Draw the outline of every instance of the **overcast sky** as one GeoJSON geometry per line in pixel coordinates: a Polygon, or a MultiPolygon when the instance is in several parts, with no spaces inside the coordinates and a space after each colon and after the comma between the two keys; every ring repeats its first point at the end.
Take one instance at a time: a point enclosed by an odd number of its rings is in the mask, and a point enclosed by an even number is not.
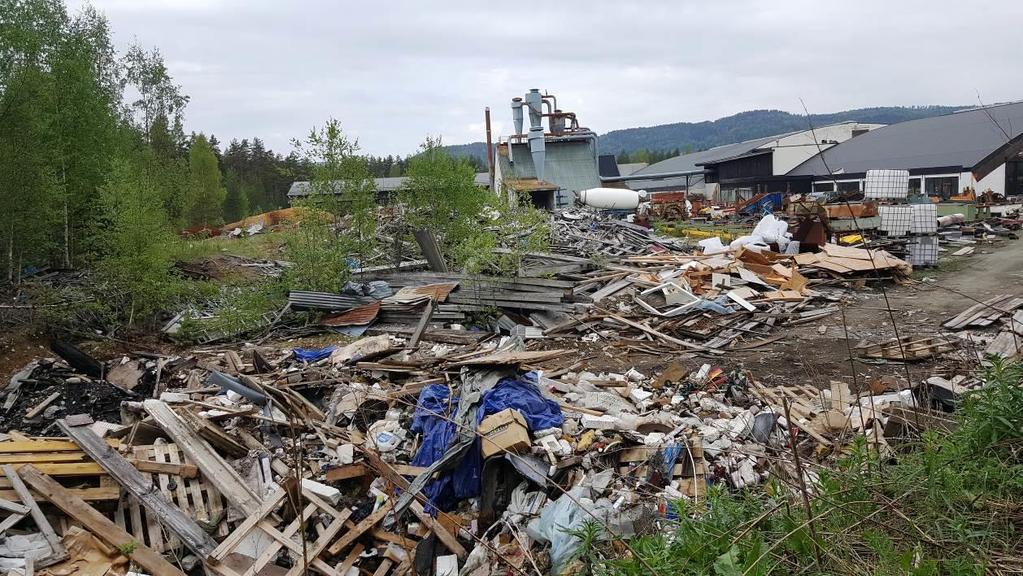
{"type": "Polygon", "coordinates": [[[92,0],[108,17],[120,51],[134,42],[161,49],[172,75],[192,99],[186,111],[187,129],[215,134],[221,141],[259,135],[274,151],[288,152],[291,140],[333,115],[372,154],[408,154],[429,134],[452,144],[483,140],[483,108],[491,106],[496,134],[510,133],[509,99],[535,87],[556,94],[561,108],[577,112],[582,123],[600,133],[615,129],[687,121],[711,120],[749,109],[773,108],[801,113],[800,97],[813,113],[872,106],[935,104],[976,104],[978,90],[986,103],[1022,99],[1023,1],[869,0],[829,1],[597,1],[507,2],[399,0],[369,1],[208,0],[92,0]]]}

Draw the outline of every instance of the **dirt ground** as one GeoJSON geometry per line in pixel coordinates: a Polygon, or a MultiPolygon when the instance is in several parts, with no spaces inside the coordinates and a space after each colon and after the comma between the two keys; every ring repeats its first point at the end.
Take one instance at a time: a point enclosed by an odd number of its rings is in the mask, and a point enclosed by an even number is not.
{"type": "MultiPolygon", "coordinates": [[[[757,378],[768,385],[783,385],[790,382],[811,383],[824,388],[832,379],[854,384],[847,345],[855,346],[862,341],[872,343],[896,337],[892,319],[900,336],[938,336],[942,334],[941,323],[970,306],[998,294],[1023,294],[1023,241],[1008,240],[992,246],[979,247],[972,256],[944,260],[940,268],[918,269],[911,284],[899,286],[886,285],[887,301],[893,312],[890,316],[885,303],[885,296],[879,288],[867,287],[857,291],[844,310],[849,333],[847,341],[841,314],[835,314],[821,322],[791,328],[784,339],[758,349],[729,354],[729,359],[740,359],[757,378]]],[[[892,375],[904,383],[908,377],[914,384],[932,375],[966,374],[970,367],[963,353],[961,362],[955,354],[938,360],[907,364],[891,363],[877,365],[855,361],[857,381],[873,376],[892,375]]]]}
{"type": "MultiPolygon", "coordinates": [[[[966,374],[972,364],[954,356],[906,365],[895,363],[875,364],[853,361],[857,375],[854,380],[848,347],[862,342],[876,342],[895,337],[895,331],[880,288],[867,286],[851,294],[845,306],[848,341],[840,313],[819,322],[788,328],[782,339],[752,350],[732,351],[715,359],[693,358],[680,361],[681,366],[693,369],[708,361],[726,370],[745,369],[765,385],[810,384],[826,388],[832,380],[842,380],[853,386],[869,377],[891,375],[902,381],[918,382],[932,375],[966,374]]],[[[979,247],[973,256],[945,259],[939,268],[917,270],[911,283],[899,286],[886,285],[887,296],[900,336],[932,336],[941,334],[941,323],[972,305],[997,294],[1023,294],[1023,241],[1005,241],[995,245],[979,247]]],[[[646,374],[658,373],[678,357],[631,352],[600,342],[589,343],[554,340],[547,343],[553,348],[573,347],[586,370],[623,373],[633,367],[646,374]]],[[[51,355],[44,338],[11,332],[0,333],[0,378],[6,379],[32,359],[51,355]]],[[[120,347],[110,342],[84,344],[84,348],[102,359],[133,348],[160,348],[157,342],[150,342],[151,346],[129,345],[120,347]]]]}

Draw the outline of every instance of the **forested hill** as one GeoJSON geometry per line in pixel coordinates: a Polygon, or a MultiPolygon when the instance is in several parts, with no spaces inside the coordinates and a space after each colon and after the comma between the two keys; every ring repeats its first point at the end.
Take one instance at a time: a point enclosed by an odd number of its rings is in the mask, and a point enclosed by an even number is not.
{"type": "MultiPolygon", "coordinates": [[[[724,144],[806,129],[809,123],[806,116],[775,110],[755,110],[740,113],[712,121],[694,122],[683,122],[647,127],[631,128],[611,131],[600,136],[600,150],[602,154],[613,154],[632,153],[642,150],[654,152],[703,150],[724,144]]],[[[950,113],[966,106],[916,106],[912,107],[884,107],[864,108],[825,114],[814,114],[809,117],[809,122],[816,126],[848,121],[889,124],[950,113]]],[[[485,143],[475,142],[469,144],[446,146],[451,154],[485,158],[485,143]]]]}

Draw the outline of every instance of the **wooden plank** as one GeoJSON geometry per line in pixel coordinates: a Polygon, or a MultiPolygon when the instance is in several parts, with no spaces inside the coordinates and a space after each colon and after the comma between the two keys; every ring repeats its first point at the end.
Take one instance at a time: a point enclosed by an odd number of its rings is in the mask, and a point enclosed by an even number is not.
{"type": "Polygon", "coordinates": [[[247,516],[260,511],[260,500],[233,468],[226,463],[199,434],[187,426],[183,420],[165,403],[158,400],[148,399],[143,404],[145,409],[165,432],[173,439],[175,444],[196,464],[206,480],[215,486],[220,493],[224,495],[231,504],[237,507],[247,516]]]}
{"type": "Polygon", "coordinates": [[[87,426],[70,426],[63,420],[57,420],[58,426],[117,481],[126,490],[138,499],[146,508],[148,512],[147,516],[157,523],[155,533],[159,534],[160,525],[164,526],[180,538],[187,548],[200,557],[205,557],[217,547],[216,542],[205,533],[199,525],[186,515],[170,501],[170,493],[166,486],[168,479],[165,474],[161,480],[161,492],[154,492],[152,484],[120,454],[111,448],[87,426]]]}
{"type": "Polygon", "coordinates": [[[210,562],[218,563],[231,553],[265,517],[273,512],[286,496],[286,492],[283,488],[277,490],[263,501],[259,510],[249,516],[224,540],[210,553],[209,558],[210,562]]]}
{"type": "Polygon", "coordinates": [[[384,518],[390,510],[390,506],[385,503],[378,509],[362,520],[347,532],[332,545],[328,549],[328,553],[333,556],[337,555],[345,549],[384,518]]]}
{"type": "Polygon", "coordinates": [[[0,521],[0,534],[4,534],[7,530],[15,525],[29,514],[13,514],[13,513],[9,515],[2,521],[0,521]]]}
{"type": "Polygon", "coordinates": [[[364,550],[365,550],[365,546],[361,543],[357,543],[341,563],[339,563],[335,569],[340,576],[346,576],[364,550]]]}
{"type": "Polygon", "coordinates": [[[699,344],[684,341],[658,331],[650,327],[614,314],[609,314],[608,317],[618,322],[637,329],[650,335],[686,348],[695,349],[715,354],[724,354],[721,351],[708,348],[699,344]]]}
{"type": "Polygon", "coordinates": [[[331,482],[349,479],[363,476],[367,473],[366,466],[357,463],[330,469],[325,472],[325,479],[331,482]]]}
{"type": "MultiPolygon", "coordinates": [[[[116,486],[102,486],[104,487],[82,488],[71,488],[67,490],[84,501],[94,502],[101,501],[117,501],[120,497],[120,489],[116,486]]],[[[7,490],[0,490],[0,497],[10,500],[19,498],[17,492],[12,489],[7,490]]]]}
{"type": "MultiPolygon", "coordinates": [[[[350,510],[339,511],[335,510],[330,506],[307,491],[303,490],[303,495],[319,508],[327,511],[332,514],[333,518],[331,522],[323,532],[319,534],[317,539],[310,550],[306,552],[306,558],[317,559],[323,553],[327,546],[334,537],[343,527],[345,522],[351,514],[350,510]]],[[[302,576],[303,567],[298,561],[285,576],[302,576]]],[[[338,576],[344,576],[343,573],[338,576]]]]}
{"type": "Polygon", "coordinates": [[[22,470],[21,475],[25,481],[70,517],[80,523],[102,541],[121,550],[133,549],[130,555],[132,561],[148,571],[153,576],[185,576],[182,572],[153,550],[141,544],[132,536],[116,525],[92,507],[71,493],[51,478],[43,474],[30,465],[22,470]]]}
{"type": "MultiPolygon", "coordinates": [[[[460,558],[466,558],[467,552],[454,535],[445,528],[429,514],[425,510],[419,501],[413,500],[410,508],[423,524],[428,527],[449,550],[460,558]]],[[[363,453],[369,465],[388,481],[401,490],[405,490],[409,487],[410,483],[374,452],[368,449],[363,449],[363,453]]]]}
{"type": "Polygon", "coordinates": [[[0,464],[42,463],[65,463],[84,462],[87,460],[86,455],[82,452],[52,452],[50,453],[28,453],[6,454],[0,454],[0,464]]]}
{"type": "Polygon", "coordinates": [[[30,513],[30,509],[25,505],[16,503],[2,498],[0,498],[0,509],[17,515],[26,515],[30,513]]]}
{"type": "MultiPolygon", "coordinates": [[[[48,440],[20,440],[0,442],[0,453],[6,454],[32,452],[80,452],[81,450],[74,442],[66,440],[48,440]]],[[[107,443],[114,447],[120,446],[120,439],[106,439],[107,443]]]]}
{"type": "Polygon", "coordinates": [[[46,475],[61,477],[82,476],[98,476],[104,474],[104,469],[98,464],[94,462],[82,462],[78,463],[32,463],[12,464],[16,470],[24,466],[33,465],[46,475]]]}
{"type": "Polygon", "coordinates": [[[30,466],[20,472],[16,471],[12,465],[3,465],[4,473],[10,481],[22,504],[29,509],[29,513],[52,550],[52,554],[47,557],[47,564],[59,562],[67,558],[68,554],[61,539],[57,535],[43,513],[26,485],[22,476],[35,469],[30,466]]]}
{"type": "Polygon", "coordinates": [[[150,473],[179,476],[188,479],[198,477],[198,467],[193,465],[158,461],[132,459],[131,463],[138,471],[150,473]]]}
{"type": "Polygon", "coordinates": [[[61,391],[54,392],[31,409],[27,410],[24,418],[27,420],[33,419],[40,415],[51,403],[61,397],[61,391]]]}

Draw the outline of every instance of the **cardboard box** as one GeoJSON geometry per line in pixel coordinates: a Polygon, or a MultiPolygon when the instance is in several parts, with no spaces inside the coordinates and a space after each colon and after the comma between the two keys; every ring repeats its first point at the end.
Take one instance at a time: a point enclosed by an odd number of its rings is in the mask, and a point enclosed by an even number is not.
{"type": "Polygon", "coordinates": [[[509,408],[484,418],[478,427],[478,431],[481,436],[482,456],[486,458],[505,450],[516,453],[528,451],[530,447],[530,442],[527,425],[523,416],[516,410],[509,408]]]}

